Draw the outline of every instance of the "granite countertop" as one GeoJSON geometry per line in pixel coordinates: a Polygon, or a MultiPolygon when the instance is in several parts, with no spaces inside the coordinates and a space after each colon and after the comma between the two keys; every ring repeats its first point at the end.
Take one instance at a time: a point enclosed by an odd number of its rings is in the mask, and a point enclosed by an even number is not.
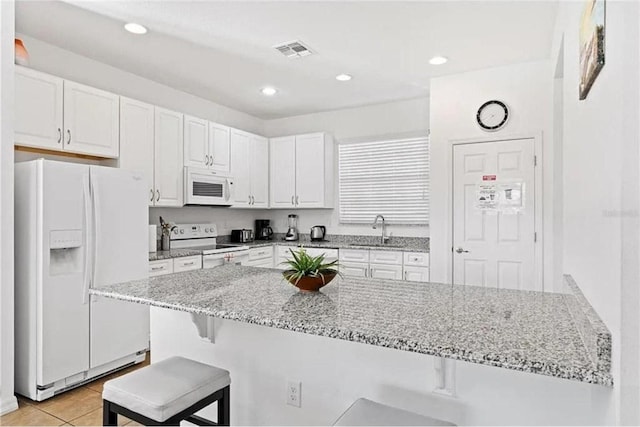
{"type": "Polygon", "coordinates": [[[383,245],[362,243],[354,243],[330,241],[289,241],[279,240],[263,241],[258,240],[242,244],[250,247],[283,246],[305,247],[314,248],[341,249],[359,249],[382,250],[391,251],[414,252],[429,252],[428,246],[417,244],[387,244],[383,245]]]}
{"type": "Polygon", "coordinates": [[[168,251],[149,252],[149,261],[165,260],[166,259],[185,257],[200,255],[202,255],[202,251],[195,249],[172,249],[168,251]]]}
{"type": "Polygon", "coordinates": [[[107,286],[91,290],[92,294],[288,330],[455,359],[487,365],[609,386],[613,383],[610,371],[611,340],[593,339],[582,335],[592,330],[600,334],[608,332],[587,303],[575,295],[465,286],[370,279],[337,278],[318,293],[302,293],[284,280],[280,272],[269,269],[231,265],[211,269],[191,271],[107,286]],[[590,327],[579,328],[577,324],[585,324],[590,327]]]}

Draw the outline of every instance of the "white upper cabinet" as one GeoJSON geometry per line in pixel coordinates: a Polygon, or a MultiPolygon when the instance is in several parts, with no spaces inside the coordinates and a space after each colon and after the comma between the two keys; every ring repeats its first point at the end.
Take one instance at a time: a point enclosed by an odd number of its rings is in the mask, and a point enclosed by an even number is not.
{"type": "Polygon", "coordinates": [[[153,207],[156,196],[154,181],[154,106],[132,99],[121,97],[120,104],[120,148],[119,167],[124,169],[141,172],[147,181],[149,188],[149,205],[153,207]]]}
{"type": "Polygon", "coordinates": [[[19,145],[107,158],[117,158],[119,154],[119,96],[108,92],[62,79],[22,67],[16,67],[15,145],[19,145]]]}
{"type": "Polygon", "coordinates": [[[269,208],[269,143],[267,138],[234,129],[231,129],[231,175],[233,179],[233,189],[232,193],[233,207],[256,208],[269,208]]]}
{"type": "Polygon", "coordinates": [[[154,167],[154,178],[156,194],[155,206],[183,206],[183,135],[183,114],[157,107],[155,107],[155,144],[154,167]]]}
{"type": "Polygon", "coordinates": [[[64,81],[64,130],[63,134],[64,150],[69,152],[96,156],[117,158],[119,154],[119,96],[102,90],[68,81],[64,81]]]}
{"type": "Polygon", "coordinates": [[[251,207],[258,208],[269,208],[269,142],[267,138],[256,135],[251,135],[250,140],[250,148],[251,162],[250,166],[251,186],[251,207]]]}
{"type": "Polygon", "coordinates": [[[334,148],[333,139],[325,133],[310,134],[270,139],[270,168],[271,208],[333,208],[334,164],[334,148]]]}
{"type": "Polygon", "coordinates": [[[209,121],[190,116],[184,115],[184,165],[192,167],[207,168],[209,164],[209,121]]]}
{"type": "Polygon", "coordinates": [[[16,67],[15,84],[15,144],[25,146],[58,150],[62,150],[63,114],[63,79],[18,66],[16,67]]]}
{"type": "Polygon", "coordinates": [[[213,122],[209,122],[209,167],[213,170],[222,174],[227,175],[231,172],[231,149],[230,128],[213,122]]]}

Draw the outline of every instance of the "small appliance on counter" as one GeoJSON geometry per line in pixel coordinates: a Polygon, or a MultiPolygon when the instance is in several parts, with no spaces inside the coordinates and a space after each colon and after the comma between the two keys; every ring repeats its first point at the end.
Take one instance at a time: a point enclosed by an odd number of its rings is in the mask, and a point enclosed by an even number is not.
{"type": "Polygon", "coordinates": [[[258,240],[271,240],[273,235],[273,231],[270,225],[270,220],[266,219],[259,219],[255,221],[255,238],[258,240]]]}
{"type": "Polygon", "coordinates": [[[287,241],[298,241],[299,239],[297,224],[298,216],[294,214],[290,214],[289,216],[288,214],[288,229],[285,236],[284,240],[287,241]]]}
{"type": "Polygon", "coordinates": [[[310,231],[310,240],[313,241],[324,241],[326,233],[326,227],[321,225],[317,225],[319,226],[313,226],[310,231]]]}
{"type": "Polygon", "coordinates": [[[231,233],[231,242],[240,243],[254,242],[254,234],[253,230],[247,229],[234,229],[231,233]]]}

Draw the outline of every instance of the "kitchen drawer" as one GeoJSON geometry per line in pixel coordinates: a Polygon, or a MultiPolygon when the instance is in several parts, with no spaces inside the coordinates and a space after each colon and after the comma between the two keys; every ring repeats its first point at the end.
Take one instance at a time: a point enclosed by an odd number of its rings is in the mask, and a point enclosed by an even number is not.
{"type": "Polygon", "coordinates": [[[369,277],[379,279],[402,280],[403,270],[402,265],[378,264],[371,264],[369,268],[369,277]]]}
{"type": "Polygon", "coordinates": [[[404,266],[412,266],[429,267],[429,253],[421,252],[404,252],[404,266]]]}
{"type": "Polygon", "coordinates": [[[163,260],[160,260],[149,262],[149,277],[153,277],[168,274],[173,273],[173,259],[167,259],[163,260]]]}
{"type": "Polygon", "coordinates": [[[325,255],[325,261],[328,262],[338,260],[339,253],[337,249],[313,248],[305,248],[308,255],[312,257],[316,257],[320,255],[325,255]]]}
{"type": "Polygon", "coordinates": [[[274,251],[273,246],[267,246],[254,248],[249,249],[249,261],[252,262],[252,261],[270,259],[272,263],[274,251]]]}
{"type": "Polygon", "coordinates": [[[274,268],[273,262],[273,258],[269,258],[271,259],[264,259],[252,261],[249,261],[245,264],[243,265],[254,267],[270,268],[274,268]]]}
{"type": "Polygon", "coordinates": [[[202,255],[195,255],[197,256],[183,257],[174,259],[174,272],[181,272],[200,269],[202,268],[202,255]]]}
{"type": "Polygon", "coordinates": [[[403,253],[396,251],[390,251],[372,250],[370,253],[370,262],[377,264],[386,264],[397,265],[402,266],[403,258],[403,253]]]}
{"type": "Polygon", "coordinates": [[[369,266],[365,263],[340,263],[339,268],[340,273],[345,277],[353,277],[364,278],[368,276],[368,270],[369,266]]]}
{"type": "Polygon", "coordinates": [[[407,266],[405,264],[404,270],[403,279],[407,281],[420,282],[429,282],[429,268],[425,267],[407,266]]]}
{"type": "Polygon", "coordinates": [[[369,263],[369,250],[355,249],[339,249],[339,256],[340,262],[357,263],[369,263]]]}
{"type": "Polygon", "coordinates": [[[294,246],[277,246],[277,256],[280,258],[291,258],[291,255],[290,250],[297,250],[298,248],[294,246]]]}

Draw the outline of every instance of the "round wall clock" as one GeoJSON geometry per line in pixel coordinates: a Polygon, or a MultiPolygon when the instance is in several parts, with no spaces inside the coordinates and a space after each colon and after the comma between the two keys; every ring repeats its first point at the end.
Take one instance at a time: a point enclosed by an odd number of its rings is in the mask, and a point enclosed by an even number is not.
{"type": "Polygon", "coordinates": [[[498,100],[490,100],[480,106],[477,112],[476,119],[479,126],[486,131],[496,131],[502,128],[506,123],[509,117],[509,110],[506,104],[498,100]]]}

